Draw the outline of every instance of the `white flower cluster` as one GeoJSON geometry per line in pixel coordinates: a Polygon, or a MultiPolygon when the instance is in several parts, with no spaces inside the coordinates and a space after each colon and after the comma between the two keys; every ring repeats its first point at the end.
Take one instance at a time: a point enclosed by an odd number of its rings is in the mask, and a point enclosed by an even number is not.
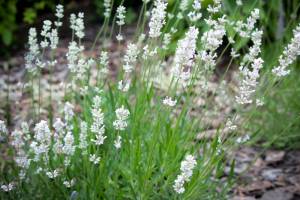
{"type": "Polygon", "coordinates": [[[104,0],[104,5],[103,3],[104,7],[105,10],[104,13],[105,18],[108,18],[110,16],[111,10],[111,0],[104,0]]]}
{"type": "Polygon", "coordinates": [[[122,34],[121,33],[117,33],[119,34],[116,36],[117,41],[122,41],[124,38],[122,34]]]}
{"type": "Polygon", "coordinates": [[[121,148],[122,140],[121,136],[119,135],[118,135],[116,140],[114,141],[114,145],[116,149],[120,149],[121,148]]]}
{"type": "Polygon", "coordinates": [[[163,100],[163,104],[169,106],[170,107],[174,107],[176,105],[177,101],[178,100],[172,100],[172,98],[167,96],[167,98],[166,96],[163,100]]]}
{"type": "Polygon", "coordinates": [[[50,170],[45,172],[45,174],[49,177],[47,178],[53,179],[59,176],[60,174],[60,170],[56,169],[52,171],[50,171],[50,170]]]}
{"type": "Polygon", "coordinates": [[[74,155],[76,147],[73,133],[73,129],[72,120],[74,116],[74,107],[71,103],[67,102],[66,102],[63,109],[64,113],[64,117],[65,123],[59,118],[58,117],[53,125],[53,126],[55,130],[54,137],[54,142],[53,149],[54,153],[59,154],[64,154],[65,156],[65,164],[67,167],[70,163],[70,158],[74,155]]]}
{"type": "Polygon", "coordinates": [[[62,154],[63,152],[63,143],[64,133],[64,129],[65,125],[60,118],[56,118],[56,119],[53,125],[55,131],[54,136],[54,142],[53,151],[57,154],[62,154]]]}
{"type": "Polygon", "coordinates": [[[259,18],[259,9],[254,9],[251,13],[251,14],[247,19],[246,23],[243,23],[243,21],[237,21],[234,28],[238,32],[241,37],[246,37],[246,38],[251,36],[251,31],[255,28],[255,24],[256,22],[259,18]]]}
{"type": "Polygon", "coordinates": [[[193,173],[193,169],[194,169],[197,163],[193,155],[187,155],[183,161],[181,163],[181,168],[180,166],[181,173],[182,174],[178,175],[174,183],[173,187],[175,191],[176,192],[180,194],[185,192],[184,184],[189,181],[190,181],[190,177],[191,177],[193,173]]]}
{"type": "Polygon", "coordinates": [[[193,4],[192,8],[193,6],[193,10],[192,11],[188,13],[188,16],[191,21],[194,22],[198,21],[202,16],[202,13],[200,13],[201,7],[201,1],[199,0],[194,0],[193,4]]]}
{"type": "Polygon", "coordinates": [[[201,41],[204,49],[207,51],[213,52],[214,51],[223,43],[223,38],[226,33],[225,29],[225,25],[227,21],[227,20],[224,15],[222,18],[217,18],[219,19],[215,20],[210,19],[206,20],[206,23],[212,27],[207,31],[205,32],[201,38],[201,41]]]}
{"type": "Polygon", "coordinates": [[[23,139],[23,134],[22,132],[18,130],[14,130],[11,134],[12,142],[11,140],[11,145],[17,150],[18,150],[22,149],[25,144],[24,137],[23,139]]]}
{"type": "Polygon", "coordinates": [[[238,6],[242,6],[243,4],[242,0],[236,0],[237,7],[238,6]]]}
{"type": "Polygon", "coordinates": [[[64,16],[63,11],[64,13],[64,7],[62,5],[58,4],[56,7],[56,11],[55,16],[57,17],[57,21],[54,22],[54,23],[56,27],[60,27],[62,26],[62,22],[60,21],[64,16]]]}
{"type": "Polygon", "coordinates": [[[42,29],[41,34],[44,38],[43,42],[42,40],[41,43],[41,47],[44,48],[45,48],[49,46],[49,43],[47,38],[49,38],[51,34],[51,31],[50,33],[52,22],[49,20],[45,20],[44,22],[43,20],[43,25],[42,29]]]}
{"type": "Polygon", "coordinates": [[[126,8],[122,5],[120,5],[117,9],[117,13],[116,17],[117,19],[116,23],[120,26],[124,25],[125,24],[125,20],[126,8]]]}
{"type": "Polygon", "coordinates": [[[124,105],[119,108],[115,110],[117,111],[115,111],[117,119],[113,122],[113,125],[116,130],[121,130],[119,131],[125,130],[125,129],[127,126],[127,120],[130,114],[129,110],[125,109],[124,105]]]}
{"type": "Polygon", "coordinates": [[[15,187],[14,183],[10,182],[12,183],[6,184],[8,185],[3,184],[2,183],[1,188],[4,192],[8,192],[14,189],[15,187]]]}
{"type": "Polygon", "coordinates": [[[104,114],[101,109],[101,101],[102,101],[100,96],[95,96],[93,99],[93,105],[92,112],[93,122],[90,128],[91,132],[95,134],[96,139],[92,139],[92,143],[93,141],[98,146],[103,144],[105,139],[106,139],[106,136],[104,136],[105,131],[104,118],[104,114]]]}
{"type": "Polygon", "coordinates": [[[196,48],[196,43],[199,31],[198,30],[198,29],[193,26],[191,27],[190,27],[184,38],[179,41],[178,44],[175,54],[173,67],[172,72],[174,77],[183,81],[183,82],[187,82],[189,80],[191,71],[190,67],[193,65],[194,61],[195,54],[196,48]],[[185,67],[189,67],[186,70],[185,67]]]}
{"type": "Polygon", "coordinates": [[[281,77],[288,75],[290,72],[290,70],[286,68],[293,63],[297,58],[300,54],[300,25],[298,25],[293,32],[293,37],[287,47],[286,46],[282,54],[279,58],[279,66],[275,67],[272,71],[276,76],[281,77]]]}
{"type": "Polygon", "coordinates": [[[35,60],[36,60],[39,53],[40,53],[39,46],[37,38],[37,33],[35,28],[30,28],[29,30],[28,43],[29,47],[29,51],[26,56],[25,59],[26,61],[25,66],[28,71],[33,72],[35,68],[34,69],[35,64],[35,60]]]}
{"type": "Polygon", "coordinates": [[[139,53],[137,45],[130,43],[127,48],[126,55],[124,56],[124,60],[125,64],[124,64],[123,68],[126,73],[128,73],[132,72],[132,71],[134,67],[135,62],[136,64],[138,53],[139,53]]]}
{"type": "Polygon", "coordinates": [[[260,58],[256,58],[253,62],[251,66],[252,70],[242,66],[241,65],[240,70],[243,76],[243,80],[241,82],[239,89],[240,90],[238,96],[236,96],[236,99],[237,103],[242,104],[249,104],[253,102],[253,101],[252,97],[256,90],[256,88],[258,84],[258,79],[260,76],[259,72],[262,67],[263,69],[263,60],[260,58]]]}
{"type": "Polygon", "coordinates": [[[109,73],[108,72],[109,64],[109,59],[108,52],[104,51],[101,51],[100,56],[99,62],[101,67],[102,67],[101,72],[105,74],[109,73]]]}
{"type": "Polygon", "coordinates": [[[57,47],[59,39],[58,36],[57,28],[55,28],[51,29],[52,23],[50,20],[46,20],[43,22],[43,26],[41,34],[43,37],[44,38],[40,45],[43,48],[45,48],[49,46],[52,49],[58,48],[57,47]]]}
{"type": "Polygon", "coordinates": [[[29,138],[28,136],[27,138],[23,132],[18,130],[14,130],[11,134],[11,140],[10,144],[14,147],[15,153],[14,161],[16,162],[17,166],[19,166],[21,169],[20,176],[18,176],[22,179],[25,175],[25,169],[29,169],[28,168],[30,165],[31,161],[26,154],[26,152],[24,151],[26,143],[26,142],[29,138]]]}
{"type": "Polygon", "coordinates": [[[164,24],[165,24],[165,20],[167,4],[164,0],[155,0],[154,5],[154,7],[151,12],[151,16],[149,24],[149,28],[150,28],[149,32],[149,36],[152,38],[156,38],[160,36],[161,34],[161,30],[164,24]]]}
{"type": "Polygon", "coordinates": [[[74,186],[76,181],[74,180],[76,179],[70,179],[72,180],[67,181],[69,180],[66,180],[62,183],[68,188],[70,188],[74,186]]]}
{"type": "Polygon", "coordinates": [[[116,22],[119,26],[119,32],[117,36],[116,35],[116,39],[119,41],[122,41],[124,39],[122,34],[121,33],[121,25],[122,27],[125,23],[126,8],[122,5],[121,5],[117,8],[117,12],[116,16],[117,20],[116,22]]]}
{"type": "Polygon", "coordinates": [[[237,125],[232,122],[232,120],[228,119],[225,125],[225,128],[231,131],[235,131],[237,129],[237,125]]]}
{"type": "Polygon", "coordinates": [[[49,44],[51,49],[56,49],[58,44],[59,40],[57,29],[52,29],[52,30],[49,35],[49,38],[50,44],[49,44]]]}
{"type": "Polygon", "coordinates": [[[108,52],[104,51],[103,50],[100,54],[100,63],[103,67],[107,67],[109,63],[109,61],[108,52]]]}
{"type": "Polygon", "coordinates": [[[84,13],[80,12],[80,14],[79,12],[77,17],[76,15],[72,13],[70,16],[70,24],[71,22],[70,28],[74,31],[76,36],[80,39],[82,39],[83,38],[85,34],[84,33],[84,13]]]}
{"type": "Polygon", "coordinates": [[[129,90],[131,82],[130,80],[126,81],[120,80],[118,83],[118,89],[123,92],[127,92],[129,90]]]}
{"type": "MultiPolygon", "coordinates": [[[[62,5],[58,4],[56,7],[56,11],[55,15],[58,19],[62,19],[64,17],[63,13],[64,11],[64,7],[62,5]]],[[[56,26],[60,26],[63,24],[58,24],[60,25],[56,25],[56,26]]]]}
{"type": "Polygon", "coordinates": [[[86,122],[84,121],[83,120],[80,124],[80,129],[79,142],[79,146],[78,146],[82,151],[82,152],[84,155],[87,154],[88,141],[86,140],[88,139],[87,136],[88,126],[86,122]]]}
{"type": "Polygon", "coordinates": [[[264,103],[263,99],[256,99],[256,105],[259,106],[263,106],[264,104],[264,103]]]}
{"type": "Polygon", "coordinates": [[[73,132],[68,131],[64,138],[64,142],[63,151],[66,156],[72,156],[75,152],[76,145],[75,147],[74,142],[74,137],[72,133],[73,132]]]}
{"type": "Polygon", "coordinates": [[[249,53],[244,56],[242,65],[247,62],[251,62],[252,61],[256,58],[258,57],[261,52],[262,38],[263,31],[255,29],[251,34],[251,39],[253,42],[253,47],[252,45],[249,49],[249,53]]]}
{"type": "MultiPolygon", "coordinates": [[[[56,49],[58,44],[59,39],[58,34],[58,27],[62,26],[62,22],[60,20],[62,19],[63,15],[63,6],[61,5],[57,5],[56,10],[57,21],[54,22],[55,28],[51,28],[53,23],[49,20],[45,20],[43,23],[42,31],[41,32],[41,36],[43,36],[43,39],[40,44],[41,48],[45,48],[49,46],[52,49],[56,49]]],[[[32,55],[34,58],[37,54],[39,49],[37,43],[36,37],[36,33],[35,29],[30,29],[29,34],[29,43],[30,47],[29,48],[32,55]]],[[[31,60],[32,62],[32,57],[31,60]]]]}
{"type": "Polygon", "coordinates": [[[84,60],[82,59],[80,59],[80,55],[84,49],[83,46],[78,46],[76,42],[75,41],[71,41],[68,47],[68,52],[66,56],[67,56],[68,63],[68,67],[71,72],[80,77],[82,77],[82,74],[79,74],[80,71],[85,71],[82,69],[79,68],[82,67],[85,69],[86,65],[84,65],[84,60]],[[81,63],[80,65],[77,63],[81,63]]]}
{"type": "Polygon", "coordinates": [[[256,30],[251,34],[251,38],[252,40],[254,45],[250,48],[249,52],[250,53],[245,55],[243,62],[240,67],[239,69],[243,78],[243,79],[240,84],[239,89],[239,93],[236,97],[236,100],[238,104],[249,104],[253,102],[253,94],[255,93],[258,82],[260,75],[259,73],[261,68],[263,67],[263,62],[264,62],[259,56],[260,51],[261,53],[262,35],[263,31],[256,30]],[[247,61],[249,66],[250,62],[251,64],[251,70],[246,67],[244,67],[244,66],[247,61]]]}
{"type": "Polygon", "coordinates": [[[35,136],[34,134],[34,139],[35,139],[30,145],[30,147],[35,157],[34,156],[34,161],[37,161],[41,159],[41,158],[45,160],[43,161],[47,161],[47,155],[50,147],[51,141],[51,132],[48,126],[48,125],[47,121],[42,120],[37,124],[35,125],[34,130],[35,136]]]}
{"type": "Polygon", "coordinates": [[[4,121],[0,120],[0,134],[4,134],[2,133],[7,134],[7,129],[6,125],[4,121]]]}
{"type": "MultiPolygon", "coordinates": [[[[129,110],[125,109],[124,106],[119,107],[121,108],[116,109],[116,111],[115,111],[117,119],[113,122],[113,125],[116,130],[121,131],[125,130],[128,124],[127,125],[127,120],[130,114],[129,110]]],[[[118,135],[114,142],[114,145],[116,149],[120,149],[121,147],[122,141],[122,137],[119,135],[118,135]]]]}

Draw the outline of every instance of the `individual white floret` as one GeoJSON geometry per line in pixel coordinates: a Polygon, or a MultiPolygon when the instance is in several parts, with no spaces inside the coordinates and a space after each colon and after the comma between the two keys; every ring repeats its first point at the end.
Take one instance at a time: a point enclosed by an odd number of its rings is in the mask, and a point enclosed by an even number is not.
{"type": "Polygon", "coordinates": [[[76,179],[72,179],[70,180],[66,180],[62,183],[68,188],[70,188],[74,186],[76,181],[74,180],[76,179]]]}
{"type": "Polygon", "coordinates": [[[121,120],[125,120],[123,121],[127,120],[130,114],[129,110],[127,109],[123,106],[122,106],[115,111],[117,119],[121,120]]]}
{"type": "Polygon", "coordinates": [[[173,107],[176,105],[177,101],[178,100],[172,100],[172,98],[167,96],[167,98],[166,96],[163,100],[163,104],[168,106],[173,107]]]}
{"type": "Polygon", "coordinates": [[[95,155],[96,154],[91,154],[89,158],[90,162],[91,162],[96,165],[97,164],[99,164],[101,158],[95,155]]]}
{"type": "Polygon", "coordinates": [[[120,80],[118,83],[118,89],[123,92],[127,92],[129,90],[131,82],[130,80],[126,81],[120,80]]]}
{"type": "Polygon", "coordinates": [[[121,136],[117,136],[117,138],[114,142],[114,145],[116,149],[120,149],[122,144],[122,140],[121,136]]]}
{"type": "Polygon", "coordinates": [[[58,169],[56,169],[52,171],[48,171],[44,173],[48,176],[48,178],[53,179],[59,176],[60,174],[58,169]]]}

